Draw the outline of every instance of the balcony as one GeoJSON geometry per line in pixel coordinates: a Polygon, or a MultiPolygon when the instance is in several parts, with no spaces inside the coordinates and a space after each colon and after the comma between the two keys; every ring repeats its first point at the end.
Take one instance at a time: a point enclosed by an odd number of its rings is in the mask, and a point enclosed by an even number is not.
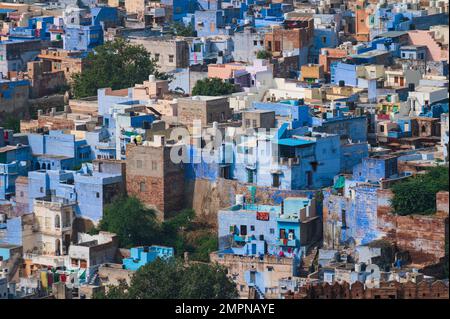
{"type": "Polygon", "coordinates": [[[68,265],[69,260],[69,256],[65,255],[66,256],[59,256],[45,255],[33,253],[24,253],[24,254],[23,258],[29,260],[34,264],[49,266],[51,266],[56,268],[58,267],[62,267],[68,265]]]}
{"type": "Polygon", "coordinates": [[[277,244],[280,246],[291,247],[295,247],[299,246],[299,241],[296,239],[291,240],[283,239],[277,239],[277,244]]]}

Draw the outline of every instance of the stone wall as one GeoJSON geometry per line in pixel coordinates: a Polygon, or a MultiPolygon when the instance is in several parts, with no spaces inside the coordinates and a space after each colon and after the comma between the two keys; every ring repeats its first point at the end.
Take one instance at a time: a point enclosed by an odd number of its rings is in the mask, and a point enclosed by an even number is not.
{"type": "Polygon", "coordinates": [[[442,281],[437,281],[430,283],[423,281],[417,284],[412,282],[401,283],[397,282],[382,282],[378,288],[365,288],[361,282],[357,282],[351,285],[347,283],[340,284],[336,283],[332,285],[325,283],[304,286],[300,288],[299,292],[290,292],[284,295],[284,299],[449,299],[449,293],[448,286],[442,281]]]}
{"type": "Polygon", "coordinates": [[[388,190],[378,190],[378,205],[377,209],[378,223],[378,228],[385,234],[386,238],[396,243],[401,250],[408,250],[412,259],[412,263],[424,265],[439,263],[440,259],[445,255],[445,239],[448,234],[448,192],[440,192],[437,196],[437,201],[438,213],[431,215],[417,215],[399,216],[392,214],[389,204],[389,200],[393,195],[392,191],[388,190]]]}
{"type": "MultiPolygon", "coordinates": [[[[248,188],[250,184],[241,183],[237,181],[219,178],[214,181],[210,181],[205,179],[198,179],[194,181],[190,180],[185,182],[185,196],[186,206],[194,209],[198,217],[212,225],[217,226],[217,213],[219,209],[225,208],[234,205],[237,194],[244,194],[246,202],[250,202],[251,196],[248,188]]],[[[266,187],[256,187],[256,194],[255,199],[257,203],[264,204],[279,204],[285,197],[305,197],[313,191],[302,190],[281,190],[276,188],[266,187]]],[[[319,210],[322,208],[319,205],[319,210]]]]}

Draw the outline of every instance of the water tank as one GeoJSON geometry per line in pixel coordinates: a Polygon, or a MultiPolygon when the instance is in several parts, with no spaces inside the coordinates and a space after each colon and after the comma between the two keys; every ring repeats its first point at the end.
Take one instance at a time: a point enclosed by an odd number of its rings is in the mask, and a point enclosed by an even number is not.
{"type": "Polygon", "coordinates": [[[156,79],[155,75],[149,75],[149,82],[155,82],[156,80],[156,79]]]}
{"type": "Polygon", "coordinates": [[[236,194],[236,205],[240,205],[243,206],[244,202],[244,195],[242,194],[236,194]]]}

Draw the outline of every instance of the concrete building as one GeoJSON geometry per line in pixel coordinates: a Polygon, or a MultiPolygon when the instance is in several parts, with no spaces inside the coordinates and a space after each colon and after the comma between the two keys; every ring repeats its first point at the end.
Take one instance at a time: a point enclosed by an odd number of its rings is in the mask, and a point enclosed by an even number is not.
{"type": "Polygon", "coordinates": [[[86,281],[94,281],[95,274],[97,272],[100,265],[107,263],[115,262],[118,248],[118,239],[116,235],[112,233],[102,231],[96,235],[91,235],[84,233],[78,233],[78,238],[70,246],[68,252],[70,263],[67,268],[86,271],[87,276],[86,281]]]}
{"type": "Polygon", "coordinates": [[[73,169],[80,166],[83,163],[91,160],[91,150],[85,139],[79,139],[74,135],[65,133],[65,132],[56,130],[44,135],[34,133],[27,135],[33,158],[32,168],[36,170],[41,169],[73,169]]]}
{"type": "Polygon", "coordinates": [[[2,79],[1,77],[2,73],[0,71],[0,97],[1,113],[0,118],[4,118],[4,116],[8,114],[14,116],[19,116],[23,115],[26,111],[28,106],[30,83],[28,80],[17,80],[15,81],[2,79]]]}
{"type": "Polygon", "coordinates": [[[214,122],[224,123],[231,117],[231,112],[228,101],[226,97],[192,96],[194,97],[182,98],[178,99],[178,118],[179,122],[189,127],[193,125],[193,120],[200,120],[202,127],[212,124],[214,122]]]}
{"type": "Polygon", "coordinates": [[[170,247],[151,245],[153,246],[136,247],[130,248],[130,258],[123,258],[122,264],[124,269],[129,270],[136,271],[141,267],[147,264],[152,262],[158,258],[165,260],[174,256],[174,249],[170,247]]]}
{"type": "Polygon", "coordinates": [[[48,44],[40,40],[0,40],[0,74],[6,76],[11,72],[17,72],[26,70],[27,62],[34,60],[45,46],[48,46],[48,44]]]}
{"type": "Polygon", "coordinates": [[[240,62],[248,63],[252,63],[256,58],[259,51],[263,51],[265,49],[264,44],[264,31],[249,27],[245,27],[242,32],[236,32],[233,36],[234,49],[232,53],[234,60],[240,62]]]}
{"type": "Polygon", "coordinates": [[[153,142],[146,142],[142,145],[136,145],[128,144],[127,149],[126,161],[127,165],[126,184],[127,193],[140,199],[144,204],[157,210],[159,219],[164,219],[184,208],[184,173],[180,164],[174,163],[171,159],[171,154],[172,146],[165,142],[165,137],[156,135],[153,142]]]}
{"type": "Polygon", "coordinates": [[[251,110],[247,111],[242,111],[242,128],[246,129],[249,128],[257,129],[258,128],[264,128],[269,129],[275,127],[275,111],[257,110],[251,110]]]}
{"type": "Polygon", "coordinates": [[[181,68],[187,68],[189,65],[189,49],[187,41],[182,39],[171,39],[163,37],[146,38],[130,37],[130,42],[134,44],[142,44],[156,61],[157,64],[162,72],[169,72],[181,68]]]}

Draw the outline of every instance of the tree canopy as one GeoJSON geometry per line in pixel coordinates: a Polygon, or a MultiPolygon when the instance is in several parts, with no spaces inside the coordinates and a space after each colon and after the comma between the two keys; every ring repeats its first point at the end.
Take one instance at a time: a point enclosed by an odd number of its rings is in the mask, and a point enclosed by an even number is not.
{"type": "Polygon", "coordinates": [[[143,245],[161,245],[173,247],[177,256],[182,256],[184,252],[189,252],[191,260],[209,262],[209,254],[213,251],[217,250],[218,245],[217,236],[208,224],[202,223],[195,220],[195,212],[191,209],[186,209],[179,212],[173,217],[161,222],[156,219],[155,213],[152,209],[148,209],[139,199],[131,197],[123,197],[117,199],[112,203],[106,206],[104,212],[103,217],[100,222],[98,228],[90,231],[93,234],[100,230],[112,232],[118,235],[120,246],[126,248],[143,245]]]}
{"type": "Polygon", "coordinates": [[[399,215],[422,214],[433,214],[436,210],[436,193],[442,190],[449,190],[448,167],[439,166],[429,169],[426,174],[419,174],[393,185],[392,189],[394,196],[391,201],[391,205],[395,213],[399,215]]]}
{"type": "Polygon", "coordinates": [[[155,61],[147,50],[141,45],[130,44],[127,40],[118,38],[113,41],[106,42],[102,45],[95,48],[94,51],[89,53],[85,60],[86,65],[82,72],[73,75],[73,95],[78,98],[97,95],[97,89],[109,87],[113,89],[121,89],[131,87],[138,83],[142,83],[150,75],[154,75],[158,78],[167,78],[166,74],[158,72],[158,68],[155,61]]]}
{"type": "Polygon", "coordinates": [[[156,243],[159,239],[160,227],[156,219],[154,211],[145,207],[138,199],[131,197],[124,197],[118,199],[111,204],[106,206],[104,210],[103,216],[98,226],[99,230],[109,231],[117,234],[120,246],[128,248],[133,246],[148,245],[152,243],[156,243]]]}
{"type": "Polygon", "coordinates": [[[192,23],[190,23],[187,25],[184,24],[180,22],[176,22],[172,24],[171,29],[172,27],[172,32],[174,35],[186,37],[196,37],[197,35],[197,33],[192,23]]]}
{"type": "Polygon", "coordinates": [[[119,286],[113,287],[105,294],[98,294],[95,298],[118,299],[226,299],[237,298],[238,294],[235,283],[227,276],[225,268],[218,265],[202,264],[193,264],[185,265],[179,260],[174,259],[164,260],[158,259],[153,262],[141,267],[134,275],[129,286],[123,281],[119,286]]]}
{"type": "Polygon", "coordinates": [[[205,78],[205,79],[197,81],[193,89],[192,94],[193,96],[197,95],[212,96],[216,96],[227,95],[235,92],[235,88],[233,84],[225,82],[218,78],[205,78]]]}
{"type": "Polygon", "coordinates": [[[270,52],[266,50],[261,50],[257,52],[257,59],[268,59],[272,57],[272,56],[271,52],[270,52]]]}

